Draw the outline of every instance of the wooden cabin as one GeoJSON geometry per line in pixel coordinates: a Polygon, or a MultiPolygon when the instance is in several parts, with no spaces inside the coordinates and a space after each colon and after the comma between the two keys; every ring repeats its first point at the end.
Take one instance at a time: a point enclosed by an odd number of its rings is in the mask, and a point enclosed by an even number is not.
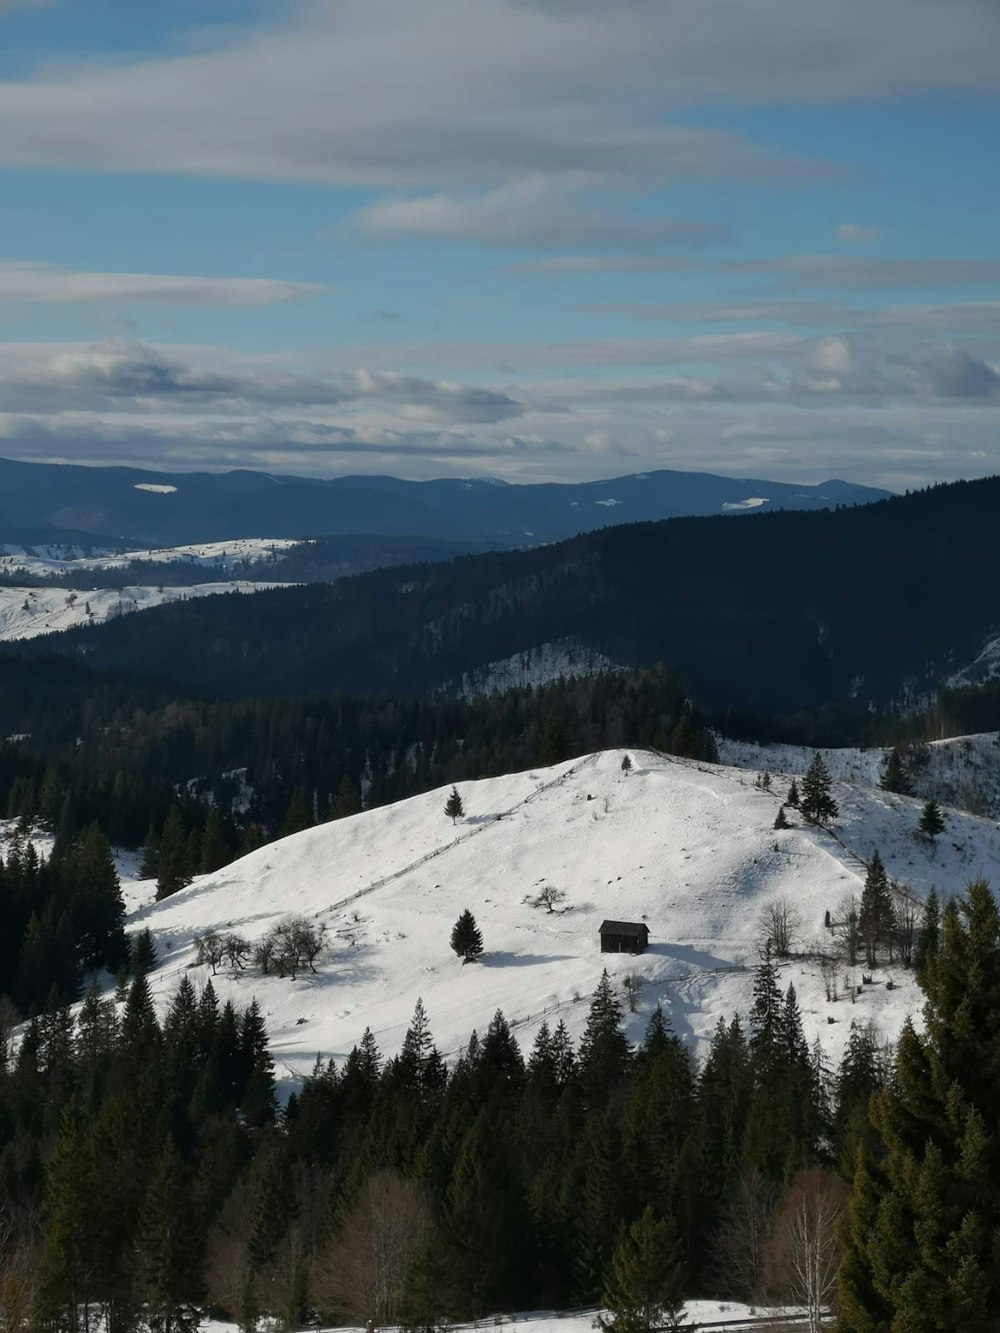
{"type": "Polygon", "coordinates": [[[601,953],[619,953],[624,952],[636,954],[644,952],[649,942],[649,930],[645,923],[639,923],[610,920],[605,920],[600,927],[601,953]]]}

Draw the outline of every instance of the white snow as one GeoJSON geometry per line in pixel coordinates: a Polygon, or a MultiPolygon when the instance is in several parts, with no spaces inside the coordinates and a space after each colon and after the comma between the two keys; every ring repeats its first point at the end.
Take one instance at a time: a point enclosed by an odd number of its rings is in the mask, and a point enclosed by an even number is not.
{"type": "Polygon", "coordinates": [[[758,508],[770,502],[768,497],[750,497],[739,502],[723,502],[722,506],[722,510],[733,511],[746,510],[758,508]]]}
{"type": "MultiPolygon", "coordinates": [[[[656,1003],[662,1000],[677,1033],[702,1052],[719,1017],[749,1011],[752,973],[757,956],[759,911],[777,895],[791,898],[802,917],[802,946],[831,947],[823,915],[863,885],[865,857],[878,847],[892,876],[921,898],[933,884],[946,896],[979,872],[1000,883],[1000,828],[985,820],[948,809],[947,831],[934,847],[914,835],[921,803],[856,785],[836,784],[839,840],[816,828],[772,829],[787,782],[775,778],[772,793],[760,791],[744,771],[629,751],[635,768],[625,776],[620,749],[551,768],[459,785],[467,813],[455,828],[444,815],[445,788],[279,840],[168,898],[133,912],[128,928],[152,930],[161,964],[150,982],[164,1008],[186,971],[203,984],[210,969],[194,966],[196,936],[210,929],[239,931],[253,941],[288,913],[306,915],[327,928],[330,944],[316,974],[290,979],[220,972],[214,982],[222,998],[262,1004],[284,1090],[310,1070],[317,1052],[341,1060],[369,1025],[386,1054],[398,1051],[417,997],[423,998],[439,1048],[450,1057],[501,1008],[526,1046],[542,1021],[564,1021],[578,1039],[603,966],[620,985],[630,973],[642,979],[638,1012],[628,1018],[629,1036],[638,1040],[656,1003]],[[647,922],[651,946],[642,956],[600,954],[597,928],[605,917],[647,922]],[[448,947],[451,928],[464,908],[473,910],[485,938],[481,962],[463,967],[448,947]],[[527,902],[546,883],[566,892],[562,909],[551,914],[527,902]]],[[[852,1019],[872,1021],[889,1036],[909,1013],[918,1018],[923,1000],[911,974],[898,969],[890,992],[883,969],[854,1002],[827,1003],[820,962],[802,956],[783,966],[783,984],[796,983],[807,1039],[819,1038],[832,1061],[839,1061],[852,1019]]]]}
{"type": "MultiPolygon", "coordinates": [[[[958,807],[979,815],[1000,817],[1000,733],[985,733],[942,740],[915,747],[911,754],[910,766],[916,794],[925,799],[933,797],[944,804],[958,807]]],[[[738,768],[792,774],[804,774],[814,754],[813,749],[779,744],[760,744],[718,738],[719,759],[738,768]]],[[[861,748],[823,749],[822,754],[832,776],[841,781],[876,787],[886,752],[882,747],[861,748]]]]}
{"type": "Polygon", "coordinates": [[[166,603],[227,592],[252,593],[268,588],[290,585],[244,580],[233,580],[174,586],[133,586],[87,590],[70,590],[64,587],[0,587],[0,641],[30,638],[87,624],[96,624],[106,620],[166,603]]]}
{"type": "Polygon", "coordinates": [[[606,670],[624,670],[621,666],[605,655],[573,638],[566,638],[539,645],[464,673],[458,686],[445,686],[445,692],[454,693],[465,699],[527,686],[537,686],[569,676],[591,676],[606,670]]]}
{"type": "Polygon", "coordinates": [[[136,483],[133,488],[140,491],[164,495],[173,494],[177,493],[178,488],[172,485],[151,483],[136,483]]]}
{"type": "Polygon", "coordinates": [[[0,544],[0,573],[9,574],[22,570],[33,575],[58,575],[83,570],[108,570],[125,568],[133,562],[176,563],[206,567],[218,572],[227,572],[239,566],[267,561],[303,543],[295,539],[250,537],[225,541],[207,542],[157,548],[145,548],[122,552],[99,547],[86,552],[82,547],[56,544],[27,547],[15,544],[0,544]]]}
{"type": "Polygon", "coordinates": [[[972,662],[950,677],[945,684],[952,688],[960,688],[971,685],[984,684],[996,679],[1000,674],[1000,638],[990,638],[972,662]]]}
{"type": "Polygon", "coordinates": [[[613,507],[621,505],[623,502],[614,498],[606,498],[608,499],[598,500],[594,502],[596,505],[606,507],[613,507]]]}

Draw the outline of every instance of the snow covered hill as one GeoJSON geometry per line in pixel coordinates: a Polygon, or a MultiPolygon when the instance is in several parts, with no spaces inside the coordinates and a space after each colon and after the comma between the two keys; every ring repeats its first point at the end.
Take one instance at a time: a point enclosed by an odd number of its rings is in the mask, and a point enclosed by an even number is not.
{"type": "MultiPolygon", "coordinates": [[[[1000,818],[1000,732],[952,738],[914,747],[908,752],[908,762],[917,795],[988,817],[1000,818]]],[[[777,744],[764,745],[720,738],[718,744],[720,758],[726,763],[743,769],[786,774],[804,774],[815,751],[807,748],[777,744]]],[[[887,750],[878,747],[823,750],[824,759],[832,776],[840,781],[876,787],[887,750]]]]}
{"type": "Polygon", "coordinates": [[[220,574],[244,569],[249,564],[264,564],[302,544],[296,540],[276,538],[244,538],[225,541],[123,551],[100,547],[88,548],[58,544],[34,546],[0,543],[0,573],[11,574],[21,572],[43,576],[56,576],[86,570],[123,570],[133,563],[181,564],[220,574]]]}
{"type": "Polygon", "coordinates": [[[0,641],[32,638],[82,625],[93,624],[165,603],[229,592],[252,593],[267,588],[286,585],[244,580],[229,580],[177,586],[155,586],[135,585],[118,588],[102,588],[85,591],[68,590],[64,587],[0,587],[0,641]]]}
{"type": "MultiPolygon", "coordinates": [[[[462,785],[466,816],[455,825],[443,814],[447,791],[439,790],[282,839],[195,883],[163,903],[141,906],[130,915],[130,930],[151,929],[161,962],[151,981],[159,1003],[165,1006],[185,972],[203,984],[210,968],[195,966],[196,937],[207,930],[238,931],[253,941],[284,916],[301,913],[327,928],[329,945],[314,974],[289,979],[220,970],[214,982],[221,996],[245,1004],[256,995],[266,1016],[279,1074],[288,1083],[308,1072],[317,1053],[341,1059],[369,1025],[385,1053],[397,1051],[418,996],[424,1000],[439,1047],[450,1056],[501,1007],[526,1045],[544,1018],[581,1034],[590,996],[605,965],[620,988],[628,977],[639,978],[638,1012],[628,1017],[630,1035],[638,1039],[656,1002],[663,1001],[676,1030],[698,1048],[708,1039],[718,1018],[748,1009],[760,910],[780,895],[792,900],[802,919],[801,944],[831,948],[823,914],[862,887],[865,857],[878,847],[891,874],[920,898],[934,884],[946,895],[980,871],[1000,884],[1000,828],[982,819],[949,809],[946,832],[932,848],[914,835],[921,803],[856,785],[837,784],[839,840],[815,828],[772,829],[787,782],[776,778],[771,792],[760,791],[746,772],[632,751],[633,772],[622,773],[623,751],[606,751],[560,766],[462,785]],[[604,917],[647,922],[652,944],[643,956],[601,955],[597,931],[604,917]],[[449,948],[450,929],[464,908],[472,909],[484,935],[485,953],[480,963],[463,967],[449,948]],[[529,904],[546,884],[566,894],[554,912],[529,904]]],[[[890,991],[881,972],[856,1000],[827,1001],[820,962],[802,957],[786,965],[783,978],[798,988],[808,1038],[819,1037],[832,1059],[838,1059],[853,1019],[872,1020],[889,1034],[922,1003],[912,975],[898,971],[890,991]]],[[[842,969],[838,991],[843,996],[863,979],[842,969]]]]}

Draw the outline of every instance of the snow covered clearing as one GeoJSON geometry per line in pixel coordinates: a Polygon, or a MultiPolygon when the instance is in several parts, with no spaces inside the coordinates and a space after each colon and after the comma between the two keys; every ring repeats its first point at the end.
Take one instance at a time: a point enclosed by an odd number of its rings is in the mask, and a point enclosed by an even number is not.
{"type": "MultiPolygon", "coordinates": [[[[947,739],[914,747],[909,752],[908,763],[917,795],[987,816],[1000,817],[1000,733],[987,733],[947,739]]],[[[761,744],[718,738],[719,757],[724,763],[744,769],[787,774],[805,774],[814,753],[812,749],[780,744],[761,744]]],[[[822,753],[831,775],[839,781],[876,787],[887,749],[872,747],[861,748],[825,749],[822,753]]]]}
{"type": "MultiPolygon", "coordinates": [[[[196,938],[208,930],[235,931],[254,941],[286,915],[303,915],[327,930],[328,946],[312,973],[289,979],[220,969],[214,983],[221,997],[245,1005],[255,995],[264,1011],[284,1092],[309,1071],[318,1052],[341,1061],[369,1026],[386,1054],[397,1052],[418,997],[423,998],[439,1048],[450,1057],[501,1008],[526,1047],[542,1022],[564,1020],[575,1039],[582,1034],[591,995],[605,965],[624,995],[625,978],[638,978],[637,1012],[627,1015],[629,1036],[638,1040],[656,1003],[662,1002],[675,1029],[695,1050],[703,1050],[719,1017],[749,1010],[761,910],[779,896],[790,900],[802,920],[797,956],[782,967],[783,984],[795,982],[808,1040],[819,1038],[831,1061],[839,1060],[852,1020],[870,1021],[891,1037],[908,1013],[918,1018],[922,999],[911,973],[880,970],[855,1000],[826,1001],[829,973],[807,950],[833,950],[823,916],[862,888],[866,858],[878,847],[890,873],[920,899],[934,884],[946,897],[980,872],[1000,884],[1000,828],[984,819],[947,809],[947,830],[934,846],[915,835],[921,802],[850,784],[834,785],[841,812],[834,836],[815,828],[772,829],[788,782],[776,778],[770,792],[759,790],[746,772],[631,750],[633,770],[624,775],[620,749],[557,766],[461,785],[466,814],[455,826],[444,816],[445,788],[282,839],[130,916],[129,930],[151,929],[161,964],[150,980],[159,1006],[165,1007],[185,972],[203,985],[211,968],[195,965],[196,938]],[[598,933],[603,918],[645,921],[653,938],[642,956],[601,954],[598,933]],[[463,967],[448,945],[452,926],[465,907],[474,912],[486,944],[481,962],[463,967]],[[553,912],[530,904],[546,884],[565,894],[553,912]]],[[[841,967],[838,993],[845,998],[862,982],[861,970],[841,967]]]]}
{"type": "MultiPolygon", "coordinates": [[[[140,876],[141,851],[124,848],[113,848],[112,852],[127,912],[131,912],[151,902],[155,893],[155,884],[151,881],[141,881],[140,876]]],[[[47,860],[51,855],[54,842],[54,834],[35,825],[26,836],[21,832],[18,819],[0,819],[0,856],[7,856],[15,840],[30,841],[39,857],[47,860]]]]}
{"type": "Polygon", "coordinates": [[[607,670],[625,670],[609,657],[575,639],[565,638],[536,646],[506,658],[491,662],[463,675],[457,688],[451,685],[444,687],[444,693],[454,693],[467,700],[484,695],[527,686],[537,686],[569,676],[594,675],[607,670]]]}
{"type": "Polygon", "coordinates": [[[229,592],[245,594],[287,584],[233,580],[174,586],[134,586],[75,591],[60,587],[0,587],[0,641],[32,638],[49,633],[100,622],[167,603],[229,592]]]}

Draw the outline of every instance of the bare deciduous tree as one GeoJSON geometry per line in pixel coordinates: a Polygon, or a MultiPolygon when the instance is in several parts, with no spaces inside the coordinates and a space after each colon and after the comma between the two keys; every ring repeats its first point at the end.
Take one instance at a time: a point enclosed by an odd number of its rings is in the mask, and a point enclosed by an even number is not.
{"type": "Polygon", "coordinates": [[[912,965],[914,949],[922,915],[920,907],[914,899],[902,891],[898,885],[893,884],[893,897],[896,943],[900,960],[906,968],[912,965]]]}
{"type": "Polygon", "coordinates": [[[785,896],[779,896],[767,902],[761,909],[758,919],[759,942],[763,946],[770,945],[772,953],[778,957],[787,957],[793,950],[797,942],[802,923],[800,914],[790,899],[785,896]]]}
{"type": "Polygon", "coordinates": [[[218,966],[223,962],[226,952],[225,937],[212,929],[196,939],[196,961],[198,965],[210,965],[212,969],[212,976],[216,975],[218,966]]]}
{"type": "Polygon", "coordinates": [[[381,1326],[397,1322],[408,1277],[426,1239],[429,1222],[428,1210],[414,1185],[391,1171],[381,1170],[367,1180],[355,1205],[343,1216],[337,1234],[319,1255],[314,1267],[314,1294],[322,1311],[357,1323],[381,1326]]]}
{"type": "Polygon", "coordinates": [[[636,974],[627,974],[623,981],[623,987],[626,996],[629,1012],[633,1014],[638,1011],[638,1001],[643,982],[642,976],[636,974]]]}
{"type": "Polygon", "coordinates": [[[567,895],[564,890],[551,885],[543,885],[535,896],[529,900],[532,907],[545,907],[548,913],[552,913],[557,905],[564,901],[567,895]]]}
{"type": "Polygon", "coordinates": [[[845,1185],[831,1173],[814,1168],[800,1173],[794,1178],[784,1199],[776,1212],[767,1251],[766,1283],[769,1294],[802,1309],[806,1316],[809,1333],[821,1333],[827,1322],[836,1297],[839,1254],[837,1227],[844,1205],[845,1185]]]}
{"type": "Polygon", "coordinates": [[[856,895],[847,895],[840,901],[833,924],[833,931],[839,942],[845,960],[849,967],[857,966],[860,945],[859,907],[856,895]]]}
{"type": "Polygon", "coordinates": [[[766,1246],[770,1232],[771,1217],[777,1195],[775,1187],[759,1172],[749,1172],[739,1179],[724,1210],[716,1237],[716,1268],[725,1290],[732,1298],[752,1302],[758,1298],[764,1282],[766,1246]]]}

